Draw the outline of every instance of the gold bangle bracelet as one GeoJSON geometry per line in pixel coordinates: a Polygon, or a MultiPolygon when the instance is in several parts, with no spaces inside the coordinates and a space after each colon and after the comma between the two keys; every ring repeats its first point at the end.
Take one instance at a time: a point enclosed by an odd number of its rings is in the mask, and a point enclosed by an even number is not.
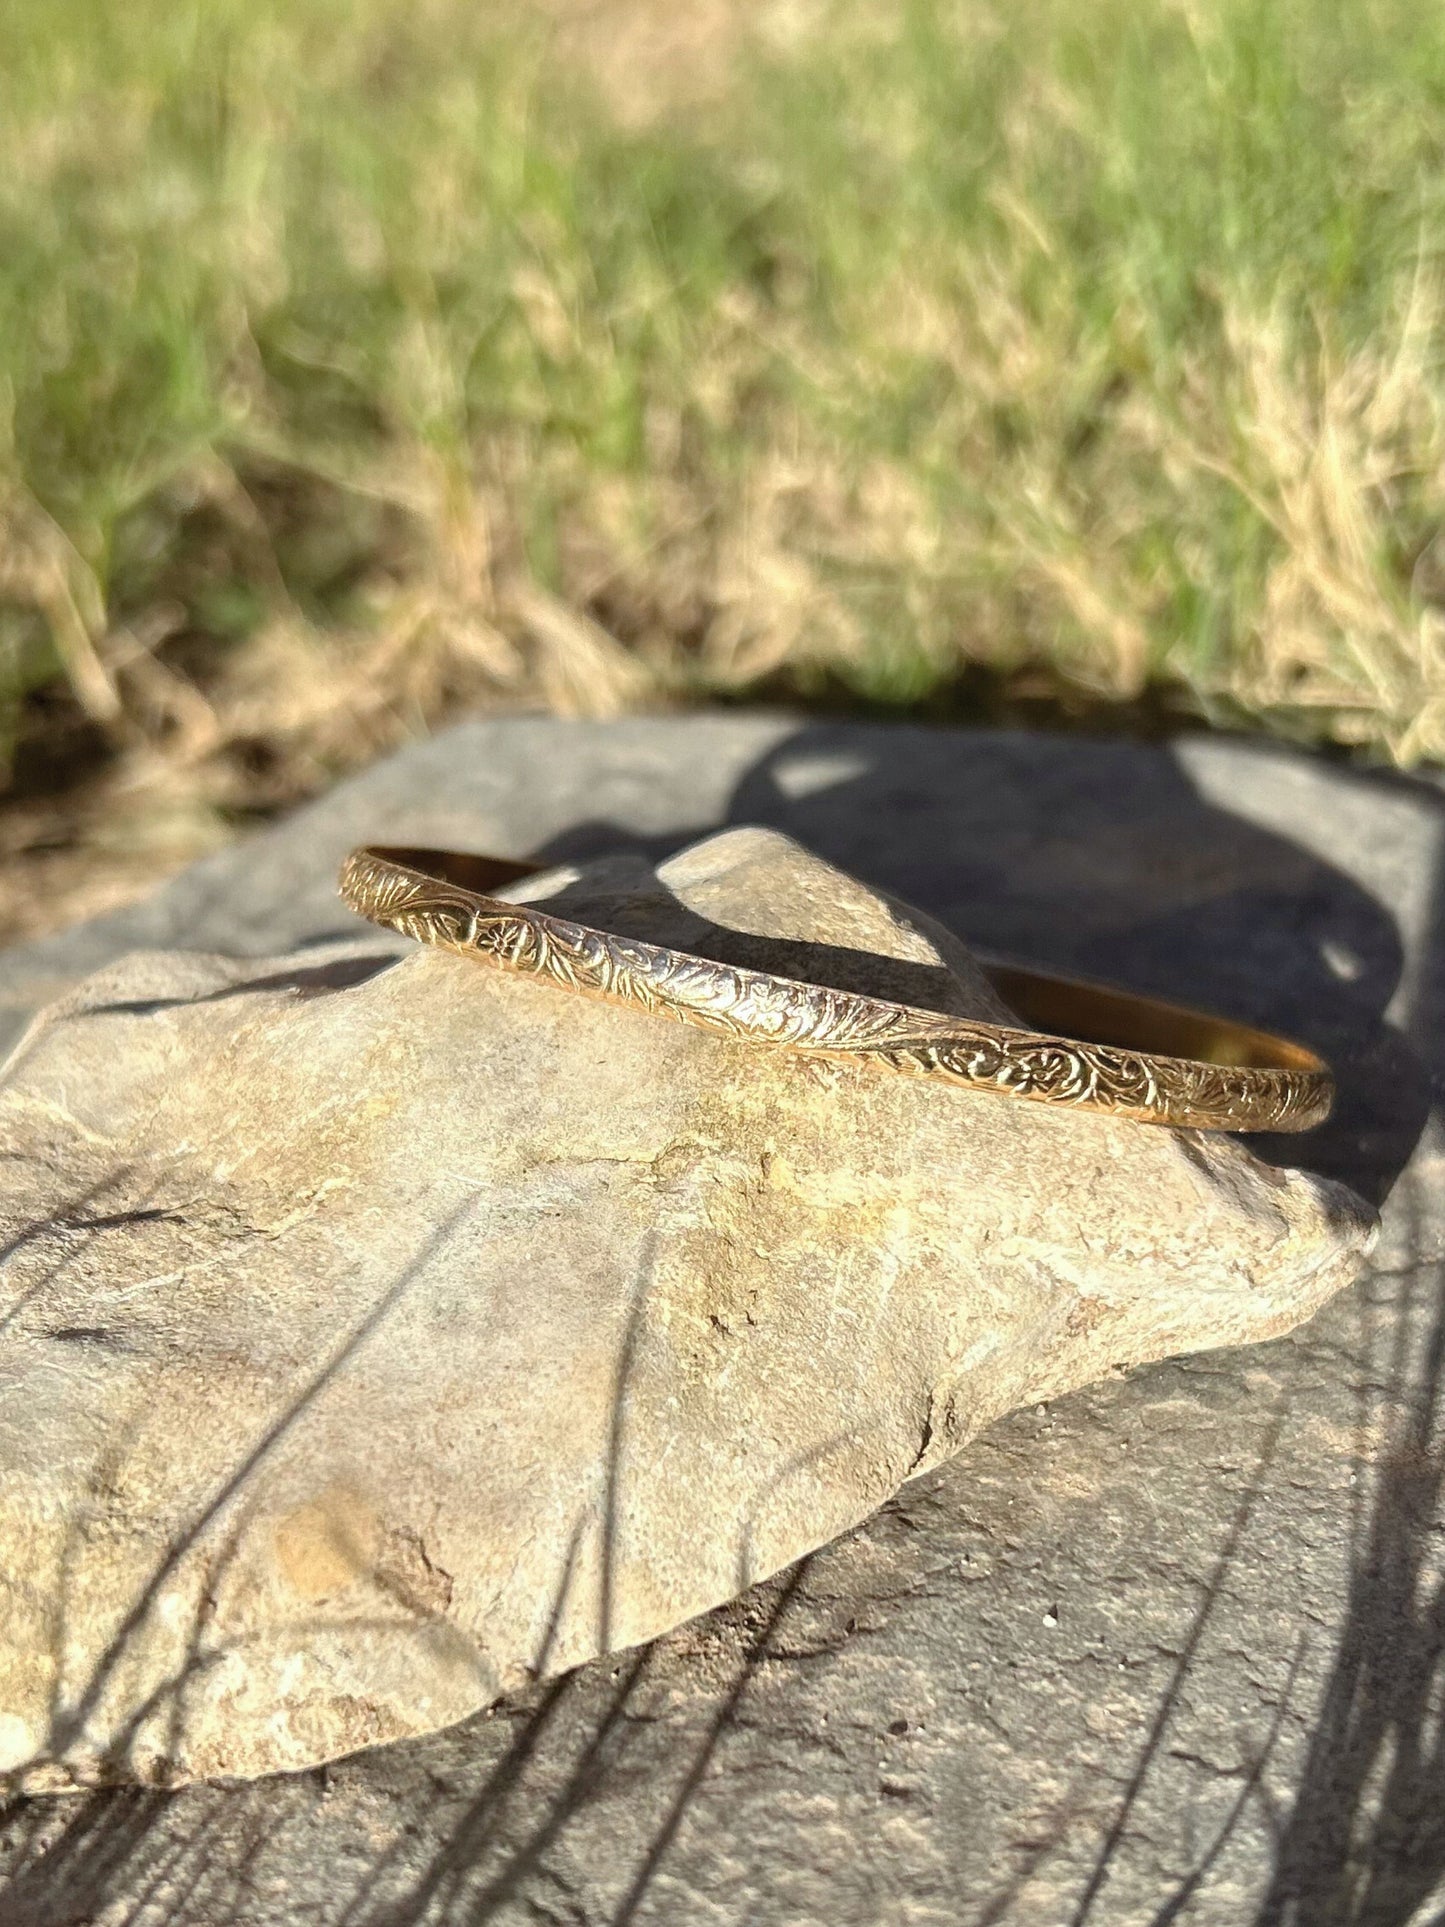
{"type": "Polygon", "coordinates": [[[362,848],[348,856],[338,879],[341,896],[362,916],[414,938],[572,991],[626,1004],[750,1042],[874,1065],[1029,1100],[1168,1126],[1233,1131],[1304,1131],[1323,1121],[1332,1106],[1335,1081],[1323,1060],[1300,1045],[1247,1026],[1100,986],[1001,965],[984,966],[1002,997],[1032,1028],[1016,1028],[944,1014],[747,968],[592,928],[486,892],[537,873],[540,866],[451,852],[403,848],[362,848]]]}

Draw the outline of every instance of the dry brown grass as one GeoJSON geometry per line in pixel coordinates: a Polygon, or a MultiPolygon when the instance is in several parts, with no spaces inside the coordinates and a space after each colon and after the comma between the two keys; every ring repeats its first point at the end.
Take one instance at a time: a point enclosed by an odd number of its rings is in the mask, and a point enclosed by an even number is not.
{"type": "Polygon", "coordinates": [[[12,76],[0,215],[21,242],[0,282],[0,652],[8,661],[16,782],[0,818],[0,935],[39,929],[105,903],[463,708],[528,706],[584,715],[779,692],[897,707],[942,700],[972,672],[1071,703],[1156,701],[1213,720],[1332,740],[1405,763],[1445,757],[1445,426],[1441,374],[1445,24],[1378,0],[1343,25],[1301,0],[1105,1],[1087,22],[1062,0],[977,8],[541,0],[502,32],[453,0],[138,9],[97,52],[93,0],[26,1],[34,46],[12,76]]]}

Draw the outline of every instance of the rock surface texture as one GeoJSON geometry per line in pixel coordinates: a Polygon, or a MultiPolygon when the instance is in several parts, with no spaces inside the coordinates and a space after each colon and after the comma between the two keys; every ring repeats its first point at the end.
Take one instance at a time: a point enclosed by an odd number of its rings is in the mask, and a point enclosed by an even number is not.
{"type": "MultiPolygon", "coordinates": [[[[140,946],[231,953],[118,963],[30,1039],[11,1084],[58,1155],[10,1182],[21,1296],[0,1339],[32,1374],[19,1421],[5,1404],[5,1533],[30,1517],[21,1645],[57,1670],[28,1689],[90,1765],[115,1708],[155,1696],[127,1743],[137,1769],[196,1768],[202,1731],[292,1757],[345,1715],[303,1679],[354,1653],[373,1709],[431,1722],[515,1679],[672,1622],[898,1496],[836,1542],[659,1641],[526,1688],[450,1730],[257,1784],[19,1801],[0,1834],[6,1922],[723,1922],[1400,1921],[1435,1918],[1445,1880],[1441,1790],[1440,1154],[1429,1071],[1440,1046],[1439,795],[1228,743],[1149,748],[737,718],[603,728],[526,722],[470,727],[398,759],[274,833],[192,872],[146,907],[6,958],[0,976],[16,1016],[140,946]],[[524,1108],[519,1073],[547,1020],[494,1024],[507,983],[461,961],[350,938],[328,890],[338,856],[367,836],[549,853],[581,872],[552,886],[646,908],[633,880],[586,868],[596,850],[630,837],[655,859],[727,821],[767,823],[984,945],[1216,1007],[1301,1035],[1336,1061],[1344,1092],[1337,1122],[1278,1151],[1385,1203],[1383,1239],[1366,1277],[1290,1338],[1253,1347],[1265,1298],[1288,1320],[1334,1280],[1283,1255],[1346,1252],[1363,1222],[1337,1189],[1265,1172],[1246,1151],[871,1074],[866,1097],[769,1069],[772,1121],[748,1114],[728,1041],[594,1005],[590,1111],[524,1108]],[[549,1357],[517,1353],[493,1254],[523,1238],[549,1255],[525,1302],[554,1335],[549,1357]],[[213,1023],[229,1038],[223,1078],[186,1093],[156,1072],[213,1023]],[[246,1684],[277,1692],[277,1636],[293,1640],[288,1722],[265,1735],[246,1684]],[[665,1458],[667,1399],[697,1381],[692,1467],[665,1458]],[[1084,1375],[1228,1336],[1241,1344],[1056,1395],[1084,1375]],[[1150,1231],[1146,1265],[1084,1236],[1133,1212],[1150,1231]],[[1064,1175],[1020,1217],[1018,1180],[1046,1142],[1064,1175]],[[940,1464],[1005,1383],[1028,1405],[940,1464]],[[422,1078],[421,992],[436,1009],[446,1076],[422,1078]],[[316,1055],[338,1008],[358,1013],[329,1080],[316,1055]],[[535,1444],[529,1478],[488,1448],[500,1425],[535,1444]],[[960,1161],[962,1104],[991,1143],[987,1173],[960,1161]],[[398,1415],[426,1394],[425,1445],[405,1464],[398,1415]],[[488,1566],[532,1527],[552,1564],[488,1566]],[[275,1310],[261,1325],[232,1265],[241,1252],[275,1310]],[[346,1100],[358,1080],[401,1099],[385,1116],[346,1100]],[[485,1184],[464,1119],[495,1120],[485,1184]],[[486,1214],[502,1177],[525,1205],[507,1224],[486,1214]],[[1109,1315],[1082,1333],[1065,1314],[1093,1296],[1109,1315]],[[113,1603],[141,1574],[143,1604],[116,1624],[113,1603]],[[668,1088],[644,1107],[636,1051],[668,1088]],[[606,1236],[567,1232],[579,1195],[606,1236]],[[969,1226],[976,1260],[962,1275],[948,1255],[969,1226]],[[148,1078],[120,1038],[155,1038],[148,1078]],[[72,1052],[95,1076],[45,1079],[72,1052]],[[534,1155],[566,1121],[564,1160],[534,1155]],[[205,1305],[205,1348],[179,1313],[205,1305]]],[[[726,925],[727,887],[788,869],[777,844],[735,839],[665,867],[663,908],[726,925]]],[[[948,941],[868,895],[869,950],[977,997],[948,941]]],[[[784,927],[816,893],[778,889],[764,940],[856,950],[848,930],[784,927]]],[[[554,1023],[554,1071],[577,1039],[554,1023]]]]}
{"type": "MultiPolygon", "coordinates": [[[[45,1012],[18,1045],[0,1086],[0,1145],[10,1177],[0,1354],[0,1762],[34,1788],[119,1778],[159,1783],[290,1770],[454,1722],[535,1679],[670,1630],[842,1533],[1006,1412],[1157,1357],[1279,1335],[1354,1276],[1374,1215],[1339,1184],[1261,1164],[1239,1141],[1042,1108],[704,1033],[428,948],[394,959],[361,946],[240,965],[176,952],[141,954],[99,971],[45,1012]]],[[[695,844],[656,869],[636,855],[557,869],[518,891],[572,920],[962,1014],[1008,1016],[958,942],[771,830],[738,828],[695,844]]]]}

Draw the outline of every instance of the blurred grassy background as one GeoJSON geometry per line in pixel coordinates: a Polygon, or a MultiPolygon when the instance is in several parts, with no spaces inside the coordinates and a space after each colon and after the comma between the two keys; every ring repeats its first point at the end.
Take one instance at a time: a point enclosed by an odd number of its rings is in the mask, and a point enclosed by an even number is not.
{"type": "Polygon", "coordinates": [[[463,705],[547,704],[566,713],[760,695],[973,713],[1195,715],[1409,762],[1445,756],[1445,9],[1390,0],[853,0],[853,4],[546,0],[10,0],[0,20],[0,740],[12,786],[0,814],[9,931],[105,900],[463,705]]]}

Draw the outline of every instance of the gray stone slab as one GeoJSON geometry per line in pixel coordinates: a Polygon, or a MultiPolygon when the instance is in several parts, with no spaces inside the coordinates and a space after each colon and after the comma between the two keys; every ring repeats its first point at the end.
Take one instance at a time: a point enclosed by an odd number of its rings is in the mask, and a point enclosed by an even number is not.
{"type": "Polygon", "coordinates": [[[1445,1296],[1445,1144],[1432,1111],[1445,1063],[1445,809],[1434,787],[1217,739],[1147,746],[739,716],[589,725],[530,720],[472,724],[390,761],[280,827],[191,871],[147,905],[0,958],[0,989],[12,1019],[82,971],[137,945],[182,944],[259,954],[345,928],[328,879],[343,848],[367,835],[569,855],[630,837],[658,854],[723,821],[769,822],[945,920],[973,942],[1207,1004],[1305,1036],[1337,1061],[1344,1099],[1326,1131],[1277,1150],[1384,1200],[1385,1235],[1369,1276],[1290,1340],[1156,1367],[1009,1420],[801,1567],[642,1651],[593,1664],[442,1735],[271,1782],[23,1803],[4,1817],[0,1917],[10,1922],[269,1923],[394,1927],[410,1922],[905,1923],[1423,1923],[1445,1919],[1445,1296]]]}

